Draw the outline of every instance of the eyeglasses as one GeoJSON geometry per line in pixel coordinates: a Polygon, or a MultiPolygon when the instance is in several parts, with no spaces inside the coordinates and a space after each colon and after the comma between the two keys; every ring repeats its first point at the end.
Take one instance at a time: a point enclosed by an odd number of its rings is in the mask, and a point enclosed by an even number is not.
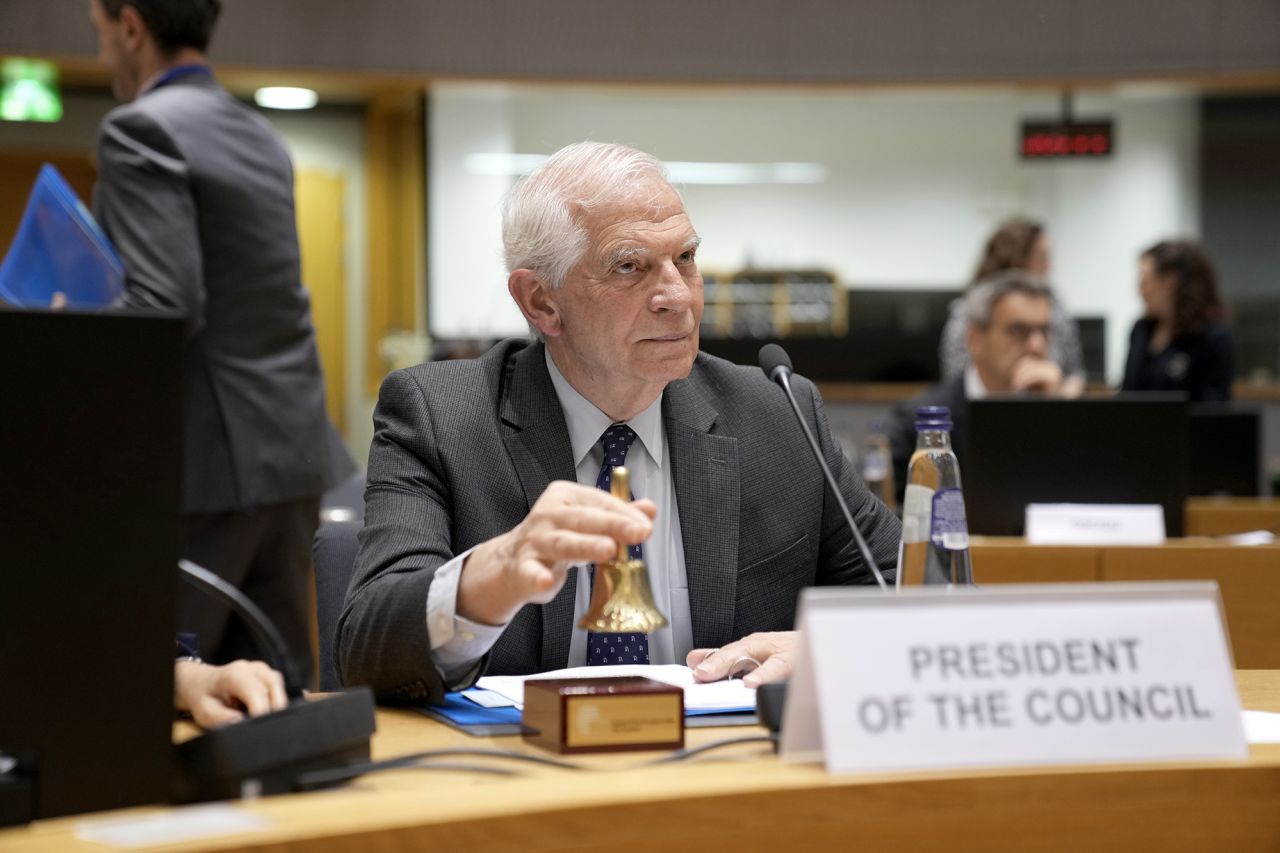
{"type": "Polygon", "coordinates": [[[1049,340],[1051,329],[1049,324],[1036,325],[1014,322],[1001,327],[1001,332],[1012,340],[1021,343],[1026,343],[1033,335],[1038,334],[1049,340]]]}

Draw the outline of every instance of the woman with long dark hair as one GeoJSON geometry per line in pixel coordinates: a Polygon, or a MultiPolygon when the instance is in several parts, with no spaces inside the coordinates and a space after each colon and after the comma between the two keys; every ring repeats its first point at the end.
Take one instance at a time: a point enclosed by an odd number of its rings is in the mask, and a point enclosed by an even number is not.
{"type": "MultiPolygon", "coordinates": [[[[998,273],[1010,270],[1025,270],[1041,279],[1047,279],[1050,266],[1050,251],[1048,238],[1043,225],[1031,219],[1015,218],[1004,222],[986,241],[982,255],[966,290],[998,273]]],[[[1048,359],[1061,366],[1065,379],[1060,393],[1064,396],[1077,396],[1084,388],[1084,369],[1078,327],[1056,296],[1051,296],[1052,313],[1050,326],[1048,359]]],[[[948,320],[943,332],[939,350],[942,377],[944,381],[964,372],[970,361],[965,336],[967,326],[963,298],[953,302],[948,320]]]]}
{"type": "Polygon", "coordinates": [[[1192,401],[1230,400],[1233,366],[1231,339],[1223,321],[1224,311],[1218,289],[1216,272],[1210,258],[1198,244],[1189,240],[1163,240],[1141,254],[1139,289],[1146,312],[1132,329],[1122,391],[1185,391],[1192,401]]]}

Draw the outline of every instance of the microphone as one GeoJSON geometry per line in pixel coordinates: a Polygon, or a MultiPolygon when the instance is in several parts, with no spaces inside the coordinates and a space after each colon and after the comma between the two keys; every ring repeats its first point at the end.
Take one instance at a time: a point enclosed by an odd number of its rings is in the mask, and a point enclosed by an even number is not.
{"type": "Polygon", "coordinates": [[[244,620],[260,650],[268,654],[274,667],[282,674],[287,696],[290,700],[303,698],[303,689],[293,660],[282,637],[276,627],[254,602],[238,589],[214,573],[188,560],[180,559],[178,563],[182,579],[198,590],[219,600],[244,620]]]}
{"type": "Polygon", "coordinates": [[[888,590],[888,586],[858,526],[855,522],[843,496],[799,407],[790,386],[790,377],[793,373],[791,360],[783,348],[773,342],[761,347],[759,354],[759,365],[767,377],[781,386],[798,420],[824,476],[825,480],[836,500],[853,535],[860,554],[871,571],[882,590],[888,590]]]}
{"type": "Polygon", "coordinates": [[[259,649],[283,675],[290,703],[283,709],[210,731],[177,745],[172,792],[175,802],[184,803],[233,798],[255,794],[273,794],[303,790],[303,778],[314,772],[362,765],[370,760],[369,740],[376,727],[373,695],[368,687],[358,687],[310,700],[305,699],[297,670],[277,627],[245,594],[214,573],[187,560],[178,561],[181,579],[225,604],[245,621],[259,649]]]}

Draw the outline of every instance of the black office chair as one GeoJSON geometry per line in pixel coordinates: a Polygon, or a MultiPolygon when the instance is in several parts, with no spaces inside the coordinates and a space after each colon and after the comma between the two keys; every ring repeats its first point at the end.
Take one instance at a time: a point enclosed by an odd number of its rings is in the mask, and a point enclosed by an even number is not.
{"type": "Polygon", "coordinates": [[[365,477],[363,471],[355,470],[337,485],[322,495],[320,516],[323,524],[352,521],[359,522],[363,520],[365,508],[364,501],[365,477]]]}
{"type": "Polygon", "coordinates": [[[336,674],[334,651],[336,627],[353,570],[358,547],[357,536],[362,526],[362,521],[334,521],[320,525],[313,543],[313,553],[316,577],[317,616],[319,647],[319,690],[331,691],[342,689],[336,674]]]}

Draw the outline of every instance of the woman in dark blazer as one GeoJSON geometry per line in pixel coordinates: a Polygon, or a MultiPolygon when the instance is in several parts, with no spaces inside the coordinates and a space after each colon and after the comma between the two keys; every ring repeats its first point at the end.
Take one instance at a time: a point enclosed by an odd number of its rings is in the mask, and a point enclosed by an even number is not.
{"type": "Polygon", "coordinates": [[[1213,264],[1201,247],[1189,240],[1170,240],[1157,243],[1140,256],[1140,293],[1145,305],[1145,315],[1132,329],[1122,391],[1184,391],[1192,401],[1220,401],[1230,399],[1233,374],[1232,346],[1228,330],[1222,321],[1223,311],[1213,264]]]}

